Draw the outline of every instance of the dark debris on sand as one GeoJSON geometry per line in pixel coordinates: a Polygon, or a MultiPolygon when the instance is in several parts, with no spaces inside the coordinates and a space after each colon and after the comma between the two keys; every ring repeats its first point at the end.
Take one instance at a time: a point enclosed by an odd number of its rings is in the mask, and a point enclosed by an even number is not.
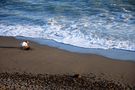
{"type": "Polygon", "coordinates": [[[110,81],[108,80],[97,78],[94,74],[82,75],[77,74],[73,75],[59,75],[41,74],[36,74],[36,75],[28,73],[8,73],[4,72],[6,73],[0,73],[0,90],[135,90],[135,86],[128,85],[124,85],[119,82],[117,82],[110,80],[110,81]]]}

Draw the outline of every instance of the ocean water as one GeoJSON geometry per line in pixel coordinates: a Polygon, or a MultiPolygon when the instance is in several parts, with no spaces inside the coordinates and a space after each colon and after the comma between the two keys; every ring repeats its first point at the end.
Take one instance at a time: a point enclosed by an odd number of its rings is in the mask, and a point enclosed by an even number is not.
{"type": "MultiPolygon", "coordinates": [[[[131,53],[132,52],[133,53],[126,57],[129,59],[135,60],[135,53],[134,55],[135,49],[135,4],[134,0],[1,0],[0,3],[0,36],[7,36],[22,37],[32,38],[32,40],[39,42],[43,44],[43,40],[46,40],[53,41],[57,43],[68,45],[79,48],[86,49],[94,49],[113,50],[111,49],[127,51],[131,53]]],[[[61,47],[58,45],[56,45],[56,47],[61,47]]],[[[123,57],[127,59],[127,58],[123,56],[123,57]]],[[[100,52],[95,52],[98,53],[100,52]]]]}

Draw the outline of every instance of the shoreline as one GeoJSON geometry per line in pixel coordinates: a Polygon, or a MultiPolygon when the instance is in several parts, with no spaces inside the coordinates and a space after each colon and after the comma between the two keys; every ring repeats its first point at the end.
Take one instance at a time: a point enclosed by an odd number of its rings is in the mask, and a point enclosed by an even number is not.
{"type": "Polygon", "coordinates": [[[112,59],[117,60],[131,61],[135,62],[135,58],[134,51],[125,50],[119,49],[108,49],[92,48],[87,48],[79,47],[67,44],[61,43],[62,42],[57,42],[53,40],[50,40],[37,38],[26,37],[19,36],[15,37],[16,39],[21,40],[29,40],[35,43],[45,46],[47,45],[47,46],[56,48],[66,51],[74,53],[87,54],[93,54],[101,56],[112,59]]]}
{"type": "Polygon", "coordinates": [[[135,69],[134,71],[135,66],[135,62],[129,61],[113,60],[115,59],[106,58],[102,56],[91,54],[86,54],[76,53],[70,52],[52,47],[51,47],[44,45],[40,45],[36,43],[32,42],[30,42],[30,46],[32,47],[32,50],[26,51],[22,50],[19,48],[18,47],[19,43],[23,41],[19,40],[18,40],[13,37],[0,37],[0,73],[6,73],[4,72],[11,73],[17,72],[19,73],[23,73],[23,72],[35,74],[54,74],[52,75],[61,74],[68,74],[72,75],[74,74],[78,74],[82,75],[92,73],[98,77],[101,77],[106,79],[120,82],[131,85],[133,86],[135,83],[135,69]]]}

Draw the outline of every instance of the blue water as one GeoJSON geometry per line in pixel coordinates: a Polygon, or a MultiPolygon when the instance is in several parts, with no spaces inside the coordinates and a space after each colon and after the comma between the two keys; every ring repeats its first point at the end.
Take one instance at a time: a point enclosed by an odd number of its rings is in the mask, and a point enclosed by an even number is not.
{"type": "MultiPolygon", "coordinates": [[[[62,43],[66,46],[67,44],[77,48],[82,48],[75,52],[88,52],[89,49],[96,49],[109,50],[107,51],[113,50],[117,50],[118,48],[118,52],[122,50],[127,53],[131,53],[130,54],[126,54],[128,56],[124,57],[121,56],[120,60],[121,59],[130,59],[135,60],[134,54],[135,48],[135,4],[134,0],[1,0],[0,3],[0,36],[12,36],[16,37],[21,36],[29,38],[34,38],[34,40],[43,44],[43,40],[47,40],[54,41],[58,43],[62,43]],[[86,49],[83,51],[82,49],[86,49]]],[[[93,51],[89,53],[95,53],[100,54],[100,50],[95,52],[93,51]]],[[[103,54],[103,56],[116,57],[114,56],[110,56],[106,54],[103,54]]],[[[56,47],[58,47],[59,48],[60,47],[56,45],[56,47]]],[[[125,53],[124,54],[121,55],[125,55],[125,53]]]]}

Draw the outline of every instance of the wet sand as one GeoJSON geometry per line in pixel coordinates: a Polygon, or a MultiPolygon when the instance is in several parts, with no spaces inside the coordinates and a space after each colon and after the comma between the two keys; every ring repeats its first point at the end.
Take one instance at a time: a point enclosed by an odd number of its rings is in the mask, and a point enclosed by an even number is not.
{"type": "MultiPolygon", "coordinates": [[[[84,89],[88,90],[92,87],[103,88],[98,86],[98,85],[102,86],[102,80],[103,82],[104,80],[107,85],[105,88],[107,88],[109,82],[113,82],[113,86],[116,87],[115,85],[119,86],[116,88],[123,88],[126,90],[126,88],[130,88],[132,90],[135,86],[135,69],[134,71],[135,66],[135,62],[127,61],[123,61],[115,60],[96,55],[90,54],[84,54],[74,53],[66,51],[51,47],[47,46],[43,46],[33,42],[29,42],[32,49],[28,51],[22,50],[18,47],[21,41],[22,40],[17,40],[12,37],[0,37],[0,75],[3,75],[0,80],[1,80],[0,87],[4,87],[1,83],[5,82],[4,80],[8,81],[4,78],[11,78],[8,80],[10,81],[14,80],[16,78],[12,78],[16,76],[22,80],[21,76],[18,76],[14,73],[19,73],[19,75],[24,75],[24,73],[27,73],[27,75],[30,79],[32,74],[33,76],[38,78],[40,77],[36,76],[38,74],[44,75],[44,77],[53,75],[54,78],[55,76],[58,80],[50,78],[47,82],[51,81],[49,80],[56,81],[63,80],[64,85],[61,82],[62,87],[65,85],[66,88],[70,90],[81,87],[76,87],[74,88],[74,84],[78,86],[79,82],[81,82],[80,83],[84,89]],[[78,74],[83,77],[79,78],[76,79],[79,80],[74,82],[70,82],[73,84],[67,84],[70,76],[74,76],[74,74],[78,74]],[[88,78],[91,77],[94,75],[96,79],[92,79],[88,78]],[[96,84],[91,84],[89,83],[93,83],[95,82],[99,83],[96,87],[96,84]],[[87,85],[82,84],[87,81],[87,77],[88,79],[88,83],[84,83],[87,85]],[[100,77],[100,81],[98,81],[99,79],[100,77]]],[[[55,85],[59,89],[57,90],[62,89],[64,88],[59,87],[59,84],[55,83],[55,85]]],[[[47,85],[54,85],[54,82],[49,82],[52,83],[47,85]]],[[[7,87],[9,87],[9,85],[7,81],[7,87]]],[[[42,80],[46,80],[45,78],[42,80]]],[[[41,80],[41,81],[45,83],[45,82],[41,80]]],[[[11,83],[15,83],[17,82],[13,82],[11,83]]],[[[117,90],[121,90],[123,89],[119,89],[117,90]]],[[[74,80],[74,79],[75,78],[71,79],[74,80]]]]}

